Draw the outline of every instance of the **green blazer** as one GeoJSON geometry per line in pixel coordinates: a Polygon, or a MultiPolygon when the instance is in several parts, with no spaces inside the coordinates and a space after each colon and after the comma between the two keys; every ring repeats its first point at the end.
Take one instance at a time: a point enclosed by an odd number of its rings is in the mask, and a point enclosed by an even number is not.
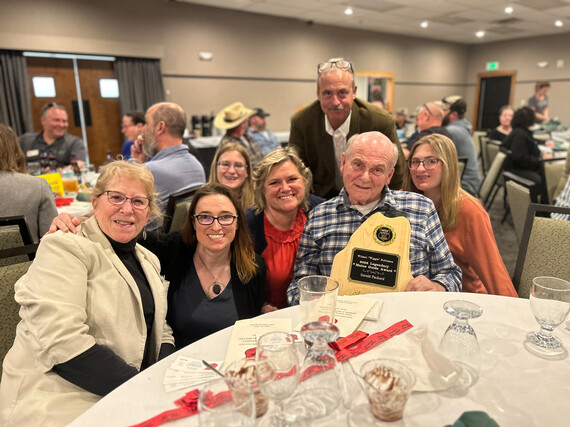
{"type": "MultiPolygon", "coordinates": [[[[325,132],[325,116],[318,100],[292,115],[289,145],[295,147],[302,159],[312,172],[313,176],[313,193],[323,198],[335,185],[335,157],[332,136],[325,132]]],[[[372,131],[379,131],[388,137],[391,141],[397,145],[400,154],[395,172],[390,184],[390,189],[401,189],[405,170],[405,158],[396,132],[395,121],[386,111],[360,99],[356,98],[353,105],[349,132],[347,139],[357,133],[372,131]]]]}

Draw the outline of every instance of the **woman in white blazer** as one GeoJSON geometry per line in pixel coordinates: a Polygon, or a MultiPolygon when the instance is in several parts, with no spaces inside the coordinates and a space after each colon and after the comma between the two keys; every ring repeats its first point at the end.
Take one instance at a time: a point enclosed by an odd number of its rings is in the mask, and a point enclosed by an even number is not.
{"type": "Polygon", "coordinates": [[[80,226],[77,234],[58,232],[45,236],[40,244],[36,257],[28,272],[15,284],[15,299],[21,305],[20,314],[22,319],[17,328],[15,342],[4,360],[2,381],[0,385],[0,425],[66,425],[105,395],[146,367],[174,351],[171,329],[165,322],[167,286],[161,279],[158,258],[135,242],[151,215],[161,212],[156,204],[153,176],[144,166],[119,161],[106,165],[93,191],[92,202],[94,215],[80,226]]]}

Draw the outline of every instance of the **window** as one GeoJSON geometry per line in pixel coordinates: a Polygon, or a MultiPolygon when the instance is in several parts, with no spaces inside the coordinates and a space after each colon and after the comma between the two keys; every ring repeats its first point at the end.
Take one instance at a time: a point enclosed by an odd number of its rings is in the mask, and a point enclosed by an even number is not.
{"type": "Polygon", "coordinates": [[[53,77],[33,77],[32,80],[34,93],[35,97],[41,97],[46,98],[55,97],[56,95],[55,83],[53,77]]]}
{"type": "Polygon", "coordinates": [[[100,93],[102,98],[119,98],[119,90],[118,83],[117,79],[100,79],[99,82],[100,89],[100,93]]]}

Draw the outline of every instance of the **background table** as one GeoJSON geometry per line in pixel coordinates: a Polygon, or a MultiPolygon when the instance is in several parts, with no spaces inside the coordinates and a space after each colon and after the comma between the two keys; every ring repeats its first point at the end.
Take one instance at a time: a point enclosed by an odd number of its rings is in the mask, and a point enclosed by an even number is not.
{"type": "MultiPolygon", "coordinates": [[[[450,397],[444,392],[412,393],[402,420],[389,424],[394,427],[405,426],[441,426],[452,423],[466,410],[484,410],[502,426],[567,426],[570,419],[570,407],[567,403],[570,389],[570,359],[550,361],[536,357],[524,349],[523,342],[528,331],[539,329],[529,306],[529,300],[505,297],[475,294],[405,292],[407,293],[374,294],[384,302],[378,322],[364,322],[359,329],[369,332],[380,331],[405,318],[415,326],[427,324],[433,342],[437,345],[446,329],[453,319],[442,310],[443,302],[454,299],[462,299],[478,303],[483,309],[483,316],[470,322],[478,336],[483,358],[479,381],[463,397],[450,397]]],[[[124,426],[139,423],[166,410],[175,408],[174,401],[185,394],[186,390],[165,393],[162,382],[165,371],[179,354],[199,359],[223,360],[232,329],[228,327],[185,348],[147,369],[105,397],[71,424],[73,426],[124,426]]],[[[345,409],[341,408],[327,419],[316,422],[312,425],[347,425],[345,409]]],[[[264,315],[271,317],[292,317],[294,327],[300,320],[297,306],[264,315]]],[[[556,330],[556,335],[562,339],[567,349],[570,349],[570,333],[564,324],[556,330]]],[[[197,416],[168,423],[167,425],[198,425],[197,416]]],[[[360,393],[354,403],[364,401],[364,394],[360,393]]]]}

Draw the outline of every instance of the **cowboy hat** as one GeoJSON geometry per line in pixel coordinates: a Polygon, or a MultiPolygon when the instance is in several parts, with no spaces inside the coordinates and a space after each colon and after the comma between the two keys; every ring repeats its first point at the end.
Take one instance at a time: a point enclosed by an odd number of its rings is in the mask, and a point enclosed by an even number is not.
{"type": "Polygon", "coordinates": [[[255,114],[255,110],[250,109],[246,107],[240,102],[236,102],[224,108],[215,116],[214,121],[214,126],[220,129],[231,129],[237,126],[254,114],[255,114]]]}

